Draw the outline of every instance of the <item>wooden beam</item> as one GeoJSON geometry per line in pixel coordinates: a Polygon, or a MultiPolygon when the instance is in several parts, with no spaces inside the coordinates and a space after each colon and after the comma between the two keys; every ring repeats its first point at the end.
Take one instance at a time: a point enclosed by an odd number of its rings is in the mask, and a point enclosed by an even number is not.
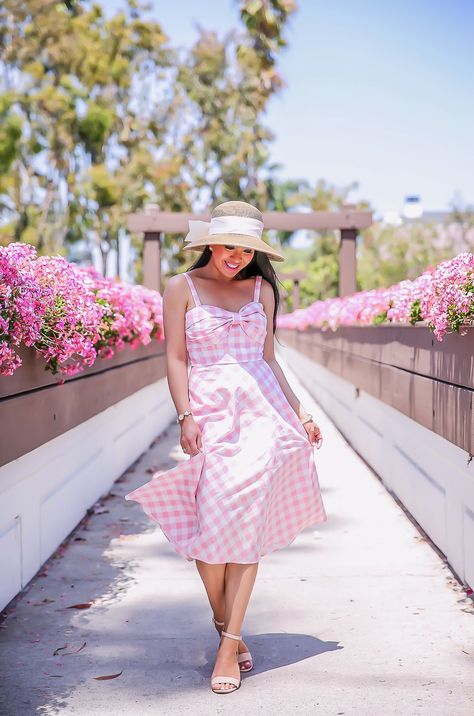
{"type": "MultiPolygon", "coordinates": [[[[369,227],[372,223],[372,212],[352,209],[343,210],[337,212],[321,211],[299,213],[293,212],[263,212],[264,225],[266,230],[294,231],[302,229],[318,230],[363,229],[369,227]]],[[[157,232],[187,234],[188,230],[188,220],[195,220],[210,221],[210,213],[197,213],[157,211],[148,213],[144,212],[129,215],[127,221],[130,231],[138,233],[157,232]]]]}

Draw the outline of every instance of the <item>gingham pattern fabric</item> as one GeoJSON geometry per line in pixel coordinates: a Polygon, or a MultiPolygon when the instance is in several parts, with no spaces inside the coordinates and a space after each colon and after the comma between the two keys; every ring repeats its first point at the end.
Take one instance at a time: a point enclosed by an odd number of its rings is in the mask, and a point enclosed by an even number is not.
{"type": "Polygon", "coordinates": [[[201,303],[199,296],[189,274],[185,273],[194,300],[195,306],[186,312],[185,318],[187,347],[190,365],[211,365],[227,363],[240,363],[262,358],[266,329],[266,317],[259,297],[262,276],[256,276],[253,299],[235,312],[201,303]]]}
{"type": "Polygon", "coordinates": [[[189,398],[194,417],[202,432],[202,452],[189,457],[172,469],[155,473],[153,479],[124,497],[140,503],[147,514],[158,523],[175,551],[189,561],[196,559],[209,563],[256,563],[264,555],[290,544],[304,528],[327,520],[314,461],[314,446],[309,442],[306,432],[288,402],[270,366],[263,358],[263,348],[266,332],[266,316],[259,298],[261,278],[257,276],[253,300],[236,312],[201,303],[190,276],[185,272],[196,305],[186,313],[186,340],[191,366],[189,373],[189,398]]]}

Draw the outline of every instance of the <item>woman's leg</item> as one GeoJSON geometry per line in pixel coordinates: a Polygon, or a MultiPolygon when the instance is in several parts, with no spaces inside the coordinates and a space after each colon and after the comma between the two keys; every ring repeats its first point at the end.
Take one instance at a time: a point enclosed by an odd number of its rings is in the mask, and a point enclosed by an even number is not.
{"type": "MultiPolygon", "coordinates": [[[[211,564],[195,559],[196,566],[199,573],[204,584],[211,608],[217,621],[228,623],[225,619],[225,578],[226,564],[211,564]]],[[[238,650],[240,654],[249,651],[246,644],[243,640],[238,643],[238,650]]],[[[250,662],[244,661],[240,668],[249,668],[250,662]]],[[[223,628],[222,626],[215,625],[219,635],[223,628]]]]}
{"type": "MultiPolygon", "coordinates": [[[[239,635],[255,581],[259,562],[250,564],[228,563],[225,572],[225,630],[233,634],[239,635]]],[[[212,676],[216,675],[227,674],[239,679],[240,668],[237,662],[238,641],[223,636],[220,643],[215,665],[212,676]]],[[[218,688],[235,689],[233,684],[219,684],[218,688]]]]}
{"type": "Polygon", "coordinates": [[[225,588],[225,574],[226,564],[211,564],[195,559],[196,566],[199,573],[204,584],[212,610],[217,621],[223,622],[225,614],[225,602],[224,598],[225,588]]]}

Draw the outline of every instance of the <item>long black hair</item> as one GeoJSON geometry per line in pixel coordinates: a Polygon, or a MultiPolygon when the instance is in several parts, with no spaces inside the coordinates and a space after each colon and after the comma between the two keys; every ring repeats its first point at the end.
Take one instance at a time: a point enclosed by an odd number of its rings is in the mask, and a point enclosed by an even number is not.
{"type": "MultiPolygon", "coordinates": [[[[278,279],[275,271],[267,254],[261,251],[255,250],[252,259],[238,274],[235,280],[242,280],[259,275],[266,279],[271,285],[273,290],[275,302],[273,317],[273,334],[276,330],[276,318],[279,306],[280,298],[279,290],[277,285],[278,279]]],[[[212,255],[209,245],[205,247],[200,256],[188,267],[187,271],[207,265],[212,255]]]]}

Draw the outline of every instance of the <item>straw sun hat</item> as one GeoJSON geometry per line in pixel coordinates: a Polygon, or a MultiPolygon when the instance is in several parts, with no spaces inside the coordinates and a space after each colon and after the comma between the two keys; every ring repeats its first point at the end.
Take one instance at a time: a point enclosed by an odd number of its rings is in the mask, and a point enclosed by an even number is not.
{"type": "Polygon", "coordinates": [[[272,247],[261,238],[263,230],[263,217],[261,212],[255,207],[245,202],[239,201],[230,201],[219,204],[211,213],[211,221],[207,222],[195,220],[189,220],[189,231],[185,239],[187,243],[182,250],[199,250],[210,244],[224,245],[228,244],[256,250],[267,254],[270,260],[279,261],[285,261],[284,256],[272,247]]]}

